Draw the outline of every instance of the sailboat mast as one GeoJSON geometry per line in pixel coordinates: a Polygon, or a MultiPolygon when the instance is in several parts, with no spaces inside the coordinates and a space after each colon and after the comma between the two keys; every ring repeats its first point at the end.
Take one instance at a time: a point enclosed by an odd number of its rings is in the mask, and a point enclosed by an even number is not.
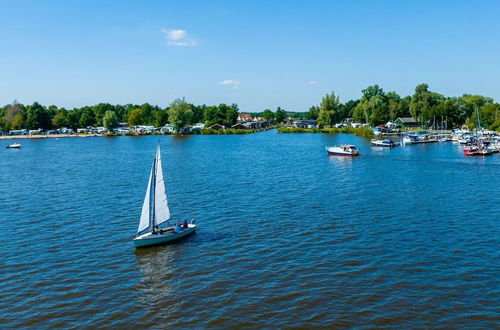
{"type": "Polygon", "coordinates": [[[156,183],[155,185],[156,179],[156,167],[157,159],[156,154],[154,160],[153,165],[152,178],[151,182],[150,211],[150,227],[152,231],[153,229],[155,217],[155,203],[156,183]]]}

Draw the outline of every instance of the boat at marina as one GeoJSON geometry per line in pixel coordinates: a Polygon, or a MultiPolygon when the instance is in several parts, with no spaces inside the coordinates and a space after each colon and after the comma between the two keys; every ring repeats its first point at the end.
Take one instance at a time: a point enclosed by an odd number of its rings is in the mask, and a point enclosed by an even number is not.
{"type": "Polygon", "coordinates": [[[403,138],[401,143],[403,146],[413,144],[416,140],[416,136],[410,135],[405,135],[403,138]]]}
{"type": "Polygon", "coordinates": [[[350,156],[355,156],[359,155],[359,150],[353,145],[340,145],[338,146],[333,146],[324,148],[327,150],[327,151],[329,155],[350,156]]]}
{"type": "Polygon", "coordinates": [[[141,247],[148,246],[175,241],[191,234],[195,231],[196,225],[186,221],[180,226],[178,222],[173,226],[162,227],[162,225],[167,224],[170,219],[170,212],[168,204],[162,168],[160,145],[158,144],[157,150],[153,162],[148,183],[136,236],[133,241],[136,247],[141,247]]]}
{"type": "Polygon", "coordinates": [[[17,143],[13,143],[13,144],[8,145],[10,146],[6,146],[6,148],[11,149],[19,149],[21,148],[21,144],[17,143]]]}
{"type": "Polygon", "coordinates": [[[465,147],[463,151],[465,156],[486,156],[490,155],[494,152],[484,145],[480,144],[474,144],[469,146],[465,147]]]}
{"type": "Polygon", "coordinates": [[[394,141],[388,138],[382,140],[374,139],[371,140],[371,144],[374,146],[383,147],[394,147],[395,145],[394,141]]]}

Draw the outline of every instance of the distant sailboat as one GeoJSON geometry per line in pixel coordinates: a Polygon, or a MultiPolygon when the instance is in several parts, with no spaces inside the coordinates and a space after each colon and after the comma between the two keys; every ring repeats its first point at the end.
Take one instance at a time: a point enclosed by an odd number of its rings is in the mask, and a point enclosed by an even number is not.
{"type": "Polygon", "coordinates": [[[142,210],[136,237],[133,241],[136,247],[140,247],[164,243],[176,240],[189,235],[195,231],[196,225],[192,223],[188,225],[186,221],[182,226],[177,225],[159,229],[159,227],[170,219],[170,215],[164,182],[161,159],[160,147],[158,143],[157,151],[152,166],[142,210]]]}

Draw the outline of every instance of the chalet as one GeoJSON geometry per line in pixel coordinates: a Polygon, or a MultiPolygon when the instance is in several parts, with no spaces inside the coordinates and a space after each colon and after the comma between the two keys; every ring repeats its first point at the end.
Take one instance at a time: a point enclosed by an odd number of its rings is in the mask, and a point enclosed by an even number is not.
{"type": "Polygon", "coordinates": [[[231,128],[236,129],[247,129],[248,127],[248,125],[245,125],[249,123],[238,123],[233,125],[232,124],[231,128]]]}
{"type": "Polygon", "coordinates": [[[217,123],[209,127],[209,129],[218,130],[224,130],[227,128],[224,125],[218,124],[217,123]]]}
{"type": "Polygon", "coordinates": [[[393,123],[402,127],[418,127],[419,125],[419,124],[414,118],[410,117],[398,117],[393,123]]]}
{"type": "Polygon", "coordinates": [[[238,115],[237,121],[243,122],[248,121],[252,121],[252,118],[250,114],[246,113],[242,113],[238,115]]]}

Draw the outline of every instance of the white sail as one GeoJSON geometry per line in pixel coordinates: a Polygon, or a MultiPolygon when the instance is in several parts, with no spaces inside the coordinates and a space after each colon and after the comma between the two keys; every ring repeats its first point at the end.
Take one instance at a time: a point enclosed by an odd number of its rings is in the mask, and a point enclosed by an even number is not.
{"type": "Polygon", "coordinates": [[[162,168],[160,148],[158,144],[156,159],[155,187],[154,204],[154,226],[157,226],[170,219],[170,213],[166,193],[162,168]]]}
{"type": "Polygon", "coordinates": [[[150,223],[150,209],[151,209],[150,205],[152,181],[153,174],[153,170],[154,166],[152,166],[149,179],[146,193],[142,209],[141,216],[137,233],[139,234],[144,230],[149,227],[150,223]]]}

